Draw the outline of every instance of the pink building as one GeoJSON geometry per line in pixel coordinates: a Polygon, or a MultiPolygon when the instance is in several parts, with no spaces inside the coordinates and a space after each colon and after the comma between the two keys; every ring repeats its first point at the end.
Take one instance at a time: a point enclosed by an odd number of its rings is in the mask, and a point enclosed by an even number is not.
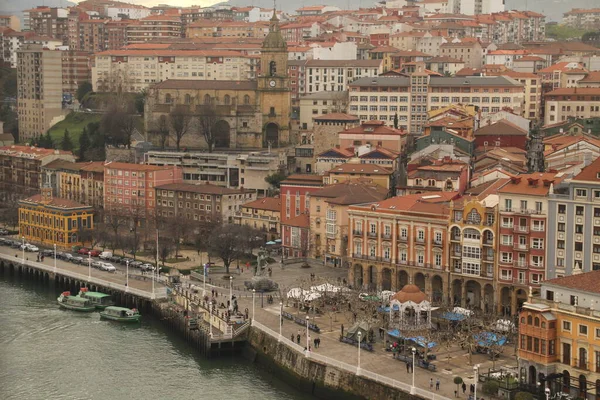
{"type": "Polygon", "coordinates": [[[405,149],[408,131],[396,129],[386,126],[385,121],[370,120],[372,121],[364,121],[362,125],[346,129],[338,134],[340,148],[358,147],[365,145],[370,145],[374,148],[377,146],[400,153],[403,153],[405,149]]]}
{"type": "Polygon", "coordinates": [[[107,212],[118,211],[125,213],[139,213],[143,216],[152,215],[155,208],[155,201],[154,194],[156,186],[172,183],[181,183],[183,178],[181,168],[174,166],[157,166],[116,162],[109,162],[104,165],[104,207],[107,212]]]}

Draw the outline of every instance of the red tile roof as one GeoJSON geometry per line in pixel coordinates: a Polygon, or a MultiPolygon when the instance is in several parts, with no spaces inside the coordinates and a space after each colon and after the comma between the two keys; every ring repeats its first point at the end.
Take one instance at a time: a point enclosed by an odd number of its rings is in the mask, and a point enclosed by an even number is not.
{"type": "Polygon", "coordinates": [[[49,207],[65,209],[87,209],[91,210],[92,207],[67,199],[53,197],[50,202],[47,203],[43,202],[42,195],[38,194],[22,200],[20,200],[20,204],[43,205],[49,207]]]}
{"type": "Polygon", "coordinates": [[[349,210],[364,211],[375,210],[376,212],[389,213],[398,213],[402,212],[419,213],[423,213],[441,216],[445,216],[449,215],[449,209],[447,203],[460,196],[458,192],[440,192],[433,194],[415,194],[403,196],[398,196],[387,199],[376,204],[372,204],[363,206],[351,206],[349,210]]]}
{"type": "Polygon", "coordinates": [[[534,173],[530,174],[521,174],[510,180],[506,185],[499,189],[499,193],[528,195],[533,196],[544,196],[548,195],[551,182],[555,185],[560,182],[560,178],[556,176],[556,173],[534,173]]]}
{"type": "Polygon", "coordinates": [[[381,166],[374,164],[365,164],[349,163],[345,163],[335,167],[327,172],[330,174],[352,174],[385,175],[391,175],[393,171],[381,166]]]}
{"type": "Polygon", "coordinates": [[[559,286],[570,289],[593,293],[600,293],[600,271],[590,271],[590,272],[553,279],[546,281],[545,283],[559,286]]]}
{"type": "Polygon", "coordinates": [[[302,214],[287,220],[288,221],[282,222],[281,221],[281,225],[285,225],[295,227],[304,228],[308,228],[310,224],[309,214],[302,214]]]}
{"type": "Polygon", "coordinates": [[[281,199],[278,197],[265,197],[242,205],[242,207],[264,210],[268,211],[281,212],[281,199]]]}
{"type": "Polygon", "coordinates": [[[575,181],[583,181],[599,183],[600,181],[600,158],[598,158],[586,167],[581,170],[582,171],[571,180],[575,181]]]}

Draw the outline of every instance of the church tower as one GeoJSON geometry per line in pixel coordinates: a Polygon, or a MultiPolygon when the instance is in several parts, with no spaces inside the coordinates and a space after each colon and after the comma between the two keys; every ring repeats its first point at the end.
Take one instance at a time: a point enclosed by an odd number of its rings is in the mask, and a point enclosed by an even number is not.
{"type": "Polygon", "coordinates": [[[279,147],[289,142],[291,102],[290,83],[287,66],[288,56],[287,44],[281,33],[275,8],[270,22],[269,31],[263,42],[261,52],[261,70],[258,78],[258,87],[262,119],[263,147],[279,147]]]}

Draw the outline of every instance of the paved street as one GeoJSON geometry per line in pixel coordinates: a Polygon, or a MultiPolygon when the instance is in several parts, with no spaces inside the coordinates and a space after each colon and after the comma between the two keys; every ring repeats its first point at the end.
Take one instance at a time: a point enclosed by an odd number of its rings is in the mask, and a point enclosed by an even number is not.
{"type": "MultiPolygon", "coordinates": [[[[465,351],[456,346],[448,350],[444,348],[435,348],[433,352],[438,357],[434,363],[438,369],[434,373],[415,366],[415,380],[418,387],[429,390],[430,379],[440,380],[440,395],[452,398],[457,387],[452,383],[454,376],[460,376],[468,385],[474,382],[473,368],[465,351]]],[[[311,322],[315,322],[321,329],[321,335],[310,331],[312,351],[352,365],[357,365],[358,348],[338,341],[342,323],[346,331],[353,325],[347,318],[348,313],[338,313],[334,322],[326,315],[314,318],[311,313],[311,322]],[[321,338],[321,347],[315,350],[312,341],[316,336],[321,338]]],[[[361,370],[366,370],[401,381],[410,385],[412,381],[412,374],[406,373],[406,364],[392,358],[392,353],[385,352],[383,343],[379,338],[372,353],[361,349],[361,370]]],[[[308,279],[312,272],[318,277],[327,277],[330,282],[346,277],[346,270],[324,267],[301,268],[297,265],[286,266],[282,272],[278,264],[274,264],[272,278],[279,283],[283,292],[294,286],[300,279],[308,279]]],[[[264,294],[262,308],[260,295],[257,294],[255,302],[256,320],[278,332],[279,328],[279,297],[273,303],[268,305],[264,294]]],[[[306,346],[305,327],[284,319],[282,335],[285,340],[289,340],[292,334],[296,336],[300,330],[302,347],[306,346]]],[[[516,361],[513,347],[507,346],[501,358],[496,363],[496,368],[502,366],[516,368],[516,361]]],[[[242,290],[233,292],[238,298],[239,309],[243,311],[247,307],[252,314],[252,293],[242,290]]],[[[492,368],[492,361],[485,355],[475,353],[472,357],[474,364],[480,364],[480,372],[486,372],[492,368]]],[[[212,280],[221,284],[215,289],[219,291],[219,302],[222,296],[229,296],[229,288],[227,280],[221,283],[217,276],[212,276],[212,280]]],[[[243,287],[243,280],[249,280],[252,276],[252,271],[245,271],[239,276],[235,276],[233,287],[243,287]]],[[[298,313],[296,308],[286,307],[284,302],[284,311],[305,318],[305,313],[298,313]]],[[[469,393],[469,389],[464,396],[461,389],[459,397],[466,398],[469,393]]],[[[213,286],[207,284],[208,295],[213,286]]],[[[478,391],[478,398],[487,397],[478,391]]]]}

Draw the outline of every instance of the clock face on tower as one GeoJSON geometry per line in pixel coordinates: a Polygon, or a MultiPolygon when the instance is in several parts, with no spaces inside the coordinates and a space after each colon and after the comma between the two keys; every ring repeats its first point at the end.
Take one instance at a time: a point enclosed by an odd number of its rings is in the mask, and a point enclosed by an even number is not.
{"type": "Polygon", "coordinates": [[[276,82],[275,80],[271,80],[269,83],[270,88],[271,87],[275,87],[276,86],[276,82]]]}

